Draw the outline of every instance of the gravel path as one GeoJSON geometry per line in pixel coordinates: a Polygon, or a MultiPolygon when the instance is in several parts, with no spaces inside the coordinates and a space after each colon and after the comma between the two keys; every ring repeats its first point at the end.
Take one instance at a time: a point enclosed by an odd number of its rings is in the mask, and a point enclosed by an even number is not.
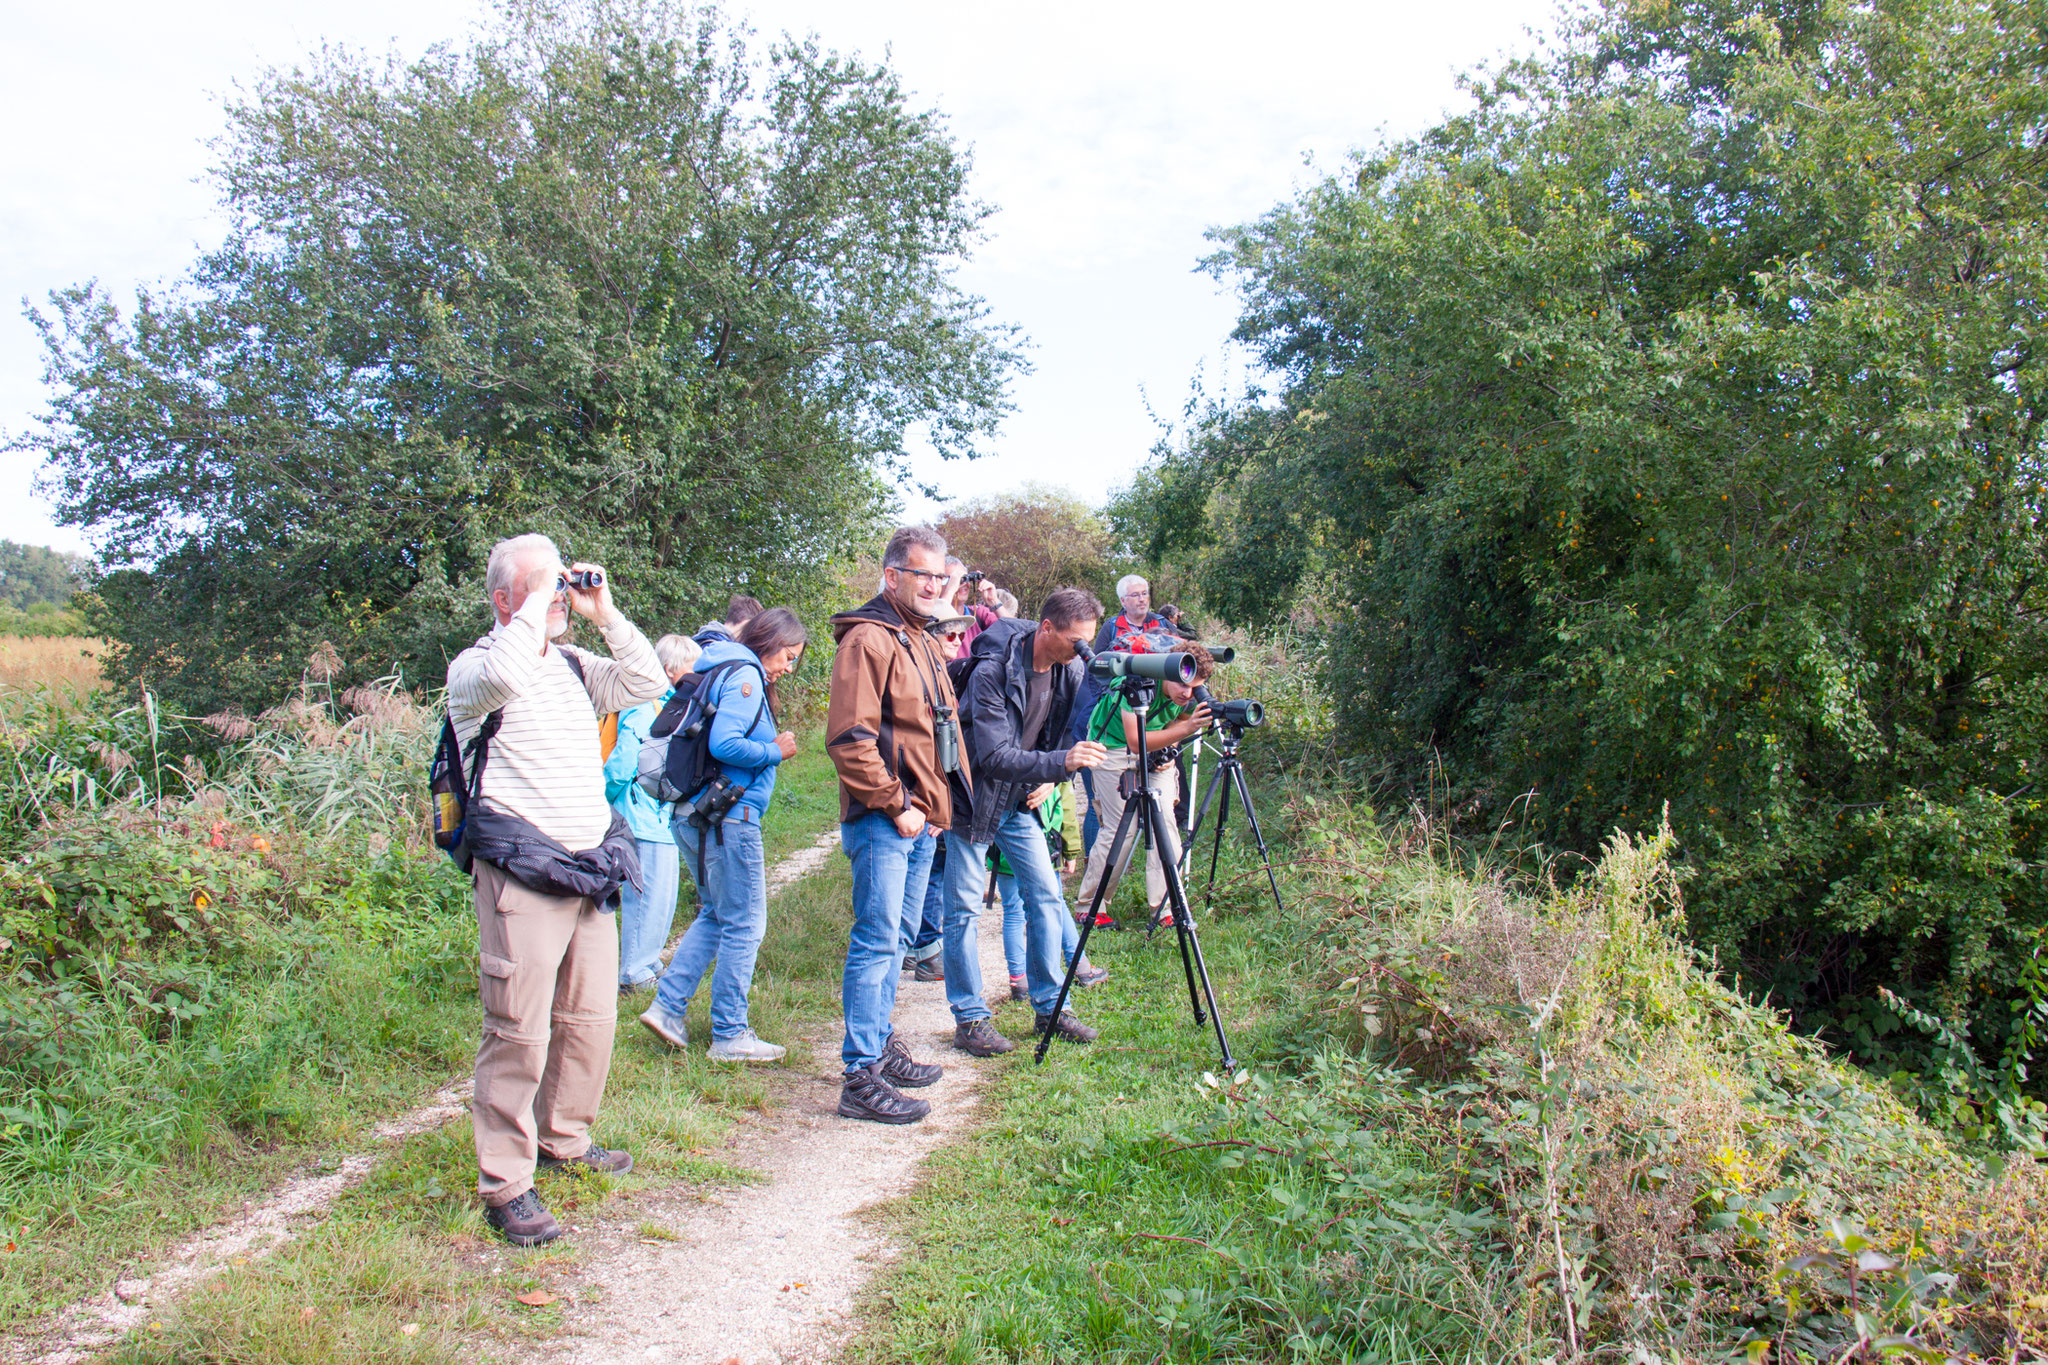
{"type": "MultiPolygon", "coordinates": [[[[839,1031],[835,1025],[812,1034],[813,1067],[780,1093],[774,1113],[745,1127],[720,1158],[760,1175],[758,1183],[711,1192],[685,1183],[607,1201],[582,1218],[573,1234],[581,1254],[573,1271],[549,1285],[564,1296],[565,1328],[562,1336],[527,1349],[534,1365],[748,1365],[836,1360],[856,1326],[855,1307],[864,1284],[897,1251],[860,1211],[909,1190],[925,1157],[972,1126],[980,1090],[994,1062],[974,1060],[950,1047],[953,1023],[941,983],[919,983],[902,977],[894,1021],[916,1057],[945,1066],[944,1079],[917,1094],[933,1103],[933,1114],[918,1124],[900,1127],[840,1119],[835,1112],[840,1086],[839,1031]],[[674,1241],[644,1239],[636,1229],[647,1222],[675,1233],[674,1241]]],[[[1007,988],[998,910],[980,919],[983,981],[990,990],[1007,988]]]]}
{"type": "MultiPolygon", "coordinates": [[[[246,1205],[242,1213],[190,1237],[161,1254],[150,1274],[119,1279],[109,1292],[74,1303],[18,1330],[10,1340],[0,1343],[0,1361],[8,1365],[75,1365],[114,1344],[127,1332],[160,1315],[176,1297],[227,1268],[261,1258],[289,1241],[298,1227],[327,1210],[337,1198],[368,1176],[390,1144],[468,1114],[472,1077],[465,1076],[436,1092],[424,1105],[371,1130],[378,1147],[346,1158],[331,1170],[297,1172],[261,1200],[246,1205]]],[[[769,895],[820,868],[839,842],[836,826],[811,845],[787,856],[768,871],[769,895]]]]}

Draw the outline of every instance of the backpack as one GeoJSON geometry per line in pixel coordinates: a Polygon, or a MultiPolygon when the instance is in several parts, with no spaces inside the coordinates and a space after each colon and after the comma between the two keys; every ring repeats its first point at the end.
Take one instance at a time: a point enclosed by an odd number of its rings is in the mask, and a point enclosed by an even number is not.
{"type": "Polygon", "coordinates": [[[970,653],[964,657],[948,661],[945,667],[957,703],[956,712],[963,730],[967,727],[968,719],[965,707],[966,688],[968,680],[977,666],[991,656],[984,654],[970,653]]]}
{"type": "MultiPolygon", "coordinates": [[[[490,742],[502,724],[505,709],[501,707],[486,715],[467,747],[460,745],[450,714],[445,711],[443,727],[428,774],[432,843],[448,854],[462,872],[470,873],[474,861],[465,841],[468,809],[478,796],[490,742]]],[[[583,664],[577,655],[565,650],[562,655],[579,682],[587,685],[583,664]]],[[[612,738],[616,739],[616,714],[612,715],[612,738]]]]}
{"type": "MultiPolygon", "coordinates": [[[[676,693],[658,715],[639,751],[636,780],[643,791],[658,802],[684,801],[700,792],[713,778],[723,775],[721,766],[710,754],[711,725],[717,713],[715,682],[737,668],[754,666],[749,660],[728,660],[705,672],[689,675],[687,691],[679,682],[676,693]]],[[[761,709],[766,709],[765,674],[761,709]]]]}

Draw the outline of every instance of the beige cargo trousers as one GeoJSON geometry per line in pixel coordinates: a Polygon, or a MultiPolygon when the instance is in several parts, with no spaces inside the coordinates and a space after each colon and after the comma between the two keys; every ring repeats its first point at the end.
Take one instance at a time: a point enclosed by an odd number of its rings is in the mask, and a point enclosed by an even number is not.
{"type": "Polygon", "coordinates": [[[584,1154],[605,1088],[616,1029],[619,944],[615,922],[590,899],[543,895],[524,886],[492,864],[475,862],[475,900],[479,931],[479,990],[484,1022],[476,1065],[472,1108],[480,1193],[486,1206],[499,1207],[531,1189],[539,1155],[568,1160],[584,1154]]]}

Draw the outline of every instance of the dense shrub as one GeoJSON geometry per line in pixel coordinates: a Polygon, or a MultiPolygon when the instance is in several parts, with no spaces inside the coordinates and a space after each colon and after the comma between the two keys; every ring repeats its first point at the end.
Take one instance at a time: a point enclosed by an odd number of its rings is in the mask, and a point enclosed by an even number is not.
{"type": "Polygon", "coordinates": [[[1472,104],[1413,141],[1381,148],[1254,223],[1222,232],[1214,268],[1243,291],[1239,335],[1270,366],[1275,389],[1211,411],[1130,490],[1120,523],[1196,573],[1209,606],[1242,621],[1312,610],[1331,623],[1330,679],[1348,743],[1415,790],[1439,774],[1487,820],[1510,810],[1553,845],[1591,855],[1614,827],[1651,832],[1666,803],[1692,883],[1690,930],[1805,1028],[1864,1043],[1901,1023],[1880,986],[1999,1050],[2048,914],[2039,774],[2048,727],[2048,634],[2044,634],[2041,300],[2048,295],[2041,174],[2048,161],[2047,57],[2034,10],[1999,0],[1616,3],[1579,18],[1543,53],[1474,83],[1472,104]]]}

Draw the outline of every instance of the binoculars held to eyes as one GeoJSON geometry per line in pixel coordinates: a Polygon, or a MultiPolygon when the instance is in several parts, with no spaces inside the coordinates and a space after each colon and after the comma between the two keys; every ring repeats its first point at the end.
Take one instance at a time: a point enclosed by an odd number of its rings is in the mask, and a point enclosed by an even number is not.
{"type": "Polygon", "coordinates": [[[590,590],[603,586],[604,576],[600,570],[565,570],[557,579],[556,592],[564,592],[572,589],[579,590],[590,590]]]}

